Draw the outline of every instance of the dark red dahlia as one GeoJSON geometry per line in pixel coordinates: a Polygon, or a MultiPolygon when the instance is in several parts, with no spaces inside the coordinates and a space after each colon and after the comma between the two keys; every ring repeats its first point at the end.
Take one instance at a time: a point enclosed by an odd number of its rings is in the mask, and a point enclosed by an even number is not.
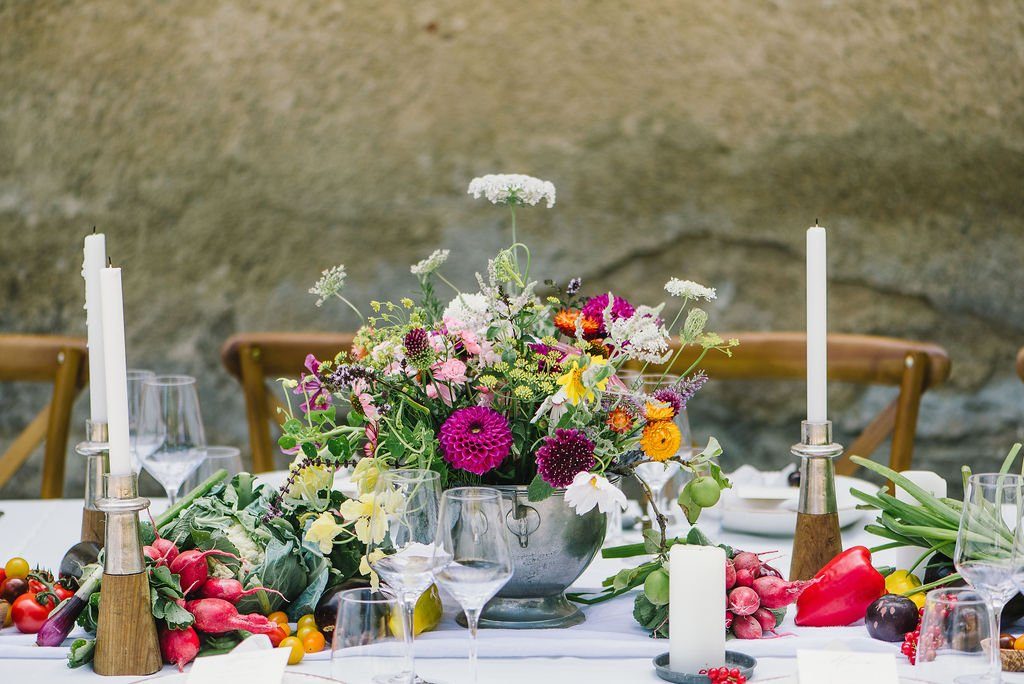
{"type": "Polygon", "coordinates": [[[483,474],[500,465],[511,452],[512,434],[507,419],[501,414],[491,408],[480,406],[471,406],[455,410],[442,425],[439,432],[438,438],[445,461],[454,467],[479,475],[483,474]]]}
{"type": "MultiPolygon", "coordinates": [[[[584,316],[594,319],[599,323],[599,335],[603,336],[607,334],[607,330],[604,315],[609,303],[609,293],[589,298],[581,311],[584,316]]],[[[635,310],[632,304],[620,297],[614,297],[611,313],[612,319],[628,318],[634,314],[635,310]]]]}
{"type": "Polygon", "coordinates": [[[536,452],[536,460],[540,477],[553,487],[568,487],[578,473],[589,470],[595,465],[594,444],[583,432],[577,429],[557,429],[554,435],[546,437],[542,445],[536,452]]]}

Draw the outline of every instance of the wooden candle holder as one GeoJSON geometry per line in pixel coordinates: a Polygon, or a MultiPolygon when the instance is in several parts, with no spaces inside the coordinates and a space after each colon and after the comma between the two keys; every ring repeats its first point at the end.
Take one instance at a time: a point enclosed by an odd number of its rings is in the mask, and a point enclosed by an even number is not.
{"type": "Polygon", "coordinates": [[[108,434],[106,422],[87,421],[87,440],[76,446],[76,452],[85,458],[85,478],[81,535],[81,542],[94,542],[102,547],[105,537],[105,515],[97,506],[98,501],[105,495],[103,489],[108,467],[108,434]]]}
{"type": "Polygon", "coordinates": [[[800,474],[800,494],[792,557],[789,576],[791,581],[810,579],[825,565],[842,550],[842,545],[835,494],[834,460],[843,453],[843,447],[832,442],[832,427],[830,421],[812,423],[805,420],[802,424],[802,441],[791,448],[793,454],[801,457],[800,474]]]}

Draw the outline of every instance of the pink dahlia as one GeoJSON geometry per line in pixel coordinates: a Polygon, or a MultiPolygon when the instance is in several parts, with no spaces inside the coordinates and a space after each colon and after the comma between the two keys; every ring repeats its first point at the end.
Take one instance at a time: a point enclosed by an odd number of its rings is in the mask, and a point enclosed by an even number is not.
{"type": "MultiPolygon", "coordinates": [[[[604,315],[609,303],[609,293],[589,298],[581,310],[583,315],[598,321],[599,325],[599,335],[603,336],[607,334],[604,315]]],[[[613,319],[627,318],[633,315],[635,310],[632,304],[620,297],[614,297],[611,313],[613,319]]]]}
{"type": "Polygon", "coordinates": [[[546,437],[543,444],[536,452],[536,460],[540,477],[553,487],[568,487],[578,473],[588,471],[595,465],[594,444],[583,432],[577,429],[557,429],[554,435],[546,437]]]}
{"type": "Polygon", "coordinates": [[[454,467],[479,475],[486,473],[501,464],[510,453],[512,442],[512,434],[507,419],[501,414],[491,408],[480,406],[472,406],[455,410],[442,425],[438,437],[445,460],[454,467]]]}

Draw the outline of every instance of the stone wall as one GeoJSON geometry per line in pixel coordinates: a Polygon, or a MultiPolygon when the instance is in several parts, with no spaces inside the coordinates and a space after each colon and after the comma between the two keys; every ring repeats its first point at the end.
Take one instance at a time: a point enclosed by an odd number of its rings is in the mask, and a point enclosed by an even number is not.
{"type": "MultiPolygon", "coordinates": [[[[817,218],[830,229],[831,329],[936,340],[952,353],[953,378],[923,403],[916,464],[953,474],[964,460],[986,469],[1020,436],[1024,386],[1013,373],[1014,351],[1024,343],[1024,198],[1024,8],[1015,0],[875,1],[743,0],[615,3],[576,1],[382,3],[171,0],[155,3],[6,0],[0,14],[0,331],[83,333],[80,239],[93,224],[107,234],[110,256],[125,269],[130,365],[199,374],[211,442],[244,444],[244,414],[237,388],[219,366],[218,346],[239,330],[352,328],[355,320],[338,306],[317,310],[306,290],[320,269],[344,261],[355,300],[401,296],[411,285],[407,265],[440,245],[454,250],[451,276],[461,283],[508,237],[504,213],[464,195],[469,178],[489,172],[525,172],[551,180],[559,187],[557,207],[523,212],[520,233],[533,245],[537,273],[583,276],[594,290],[611,287],[634,300],[657,300],[669,275],[692,278],[720,289],[711,320],[721,329],[790,329],[802,327],[803,229],[817,218]]],[[[804,395],[798,385],[717,385],[696,402],[693,421],[699,436],[713,431],[727,447],[726,463],[782,464],[797,433],[804,395]]],[[[887,401],[886,393],[834,386],[831,405],[845,441],[887,401]]],[[[0,389],[0,445],[14,435],[46,393],[7,384],[0,389]]],[[[29,496],[39,491],[35,459],[0,496],[29,496]]],[[[70,468],[68,492],[80,491],[77,468],[70,468]]],[[[76,440],[86,411],[82,399],[76,415],[76,440]]]]}

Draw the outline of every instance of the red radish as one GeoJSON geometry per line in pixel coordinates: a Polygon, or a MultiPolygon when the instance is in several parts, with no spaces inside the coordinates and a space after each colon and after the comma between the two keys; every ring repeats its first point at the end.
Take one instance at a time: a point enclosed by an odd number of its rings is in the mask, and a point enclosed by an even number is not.
{"type": "Polygon", "coordinates": [[[728,608],[737,616],[747,616],[753,614],[760,606],[760,599],[757,593],[752,588],[746,587],[736,587],[728,593],[728,608]]]}
{"type": "Polygon", "coordinates": [[[767,608],[782,608],[794,603],[803,591],[816,580],[788,582],[773,576],[758,577],[753,582],[753,588],[760,596],[762,604],[767,608]]]}
{"type": "Polygon", "coordinates": [[[195,630],[191,626],[178,630],[172,630],[162,626],[159,631],[159,642],[162,655],[165,662],[177,665],[179,672],[183,671],[184,666],[192,661],[200,651],[200,640],[195,630]]]}
{"type": "Polygon", "coordinates": [[[725,622],[726,629],[729,629],[731,627],[734,617],[733,613],[726,609],[725,622]]]}
{"type": "Polygon", "coordinates": [[[749,569],[745,568],[743,569],[736,569],[736,575],[735,586],[744,587],[753,587],[754,575],[749,569]]]}
{"type": "Polygon", "coordinates": [[[260,586],[243,591],[242,583],[235,579],[215,578],[209,578],[199,589],[199,596],[203,598],[214,598],[223,599],[235,604],[244,596],[263,591],[276,594],[282,598],[286,598],[279,591],[260,586]]]}
{"type": "Polygon", "coordinates": [[[727,558],[725,569],[725,585],[727,591],[731,589],[736,585],[737,575],[735,566],[731,560],[727,558]]]}
{"type": "Polygon", "coordinates": [[[752,615],[760,625],[763,632],[770,633],[774,633],[776,625],[776,616],[769,610],[762,606],[756,611],[752,615]]]}
{"type": "Polygon", "coordinates": [[[202,586],[208,580],[209,572],[206,560],[207,555],[216,555],[227,556],[237,560],[239,558],[233,554],[217,549],[213,549],[203,552],[194,549],[182,552],[170,563],[169,568],[172,573],[179,575],[181,587],[186,595],[202,586]]]}
{"type": "Polygon", "coordinates": [[[761,571],[760,577],[769,577],[767,576],[776,577],[782,579],[783,577],[781,573],[776,569],[770,565],[766,562],[762,562],[761,571]]]}
{"type": "Polygon", "coordinates": [[[169,540],[158,537],[151,545],[143,547],[144,552],[147,557],[153,560],[159,565],[170,565],[180,553],[175,544],[169,540]]]}
{"type": "Polygon", "coordinates": [[[240,615],[234,605],[224,599],[210,598],[187,601],[185,609],[193,614],[195,620],[194,627],[200,631],[210,634],[217,634],[237,630],[243,630],[251,632],[270,635],[278,629],[278,624],[259,614],[240,615]]]}
{"type": "Polygon", "coordinates": [[[735,636],[740,639],[760,639],[763,635],[763,630],[761,624],[753,616],[747,615],[736,615],[732,624],[732,631],[735,636]]]}
{"type": "Polygon", "coordinates": [[[741,551],[734,556],[732,560],[737,571],[748,570],[753,578],[760,576],[761,566],[762,564],[757,555],[751,552],[741,551]]]}

